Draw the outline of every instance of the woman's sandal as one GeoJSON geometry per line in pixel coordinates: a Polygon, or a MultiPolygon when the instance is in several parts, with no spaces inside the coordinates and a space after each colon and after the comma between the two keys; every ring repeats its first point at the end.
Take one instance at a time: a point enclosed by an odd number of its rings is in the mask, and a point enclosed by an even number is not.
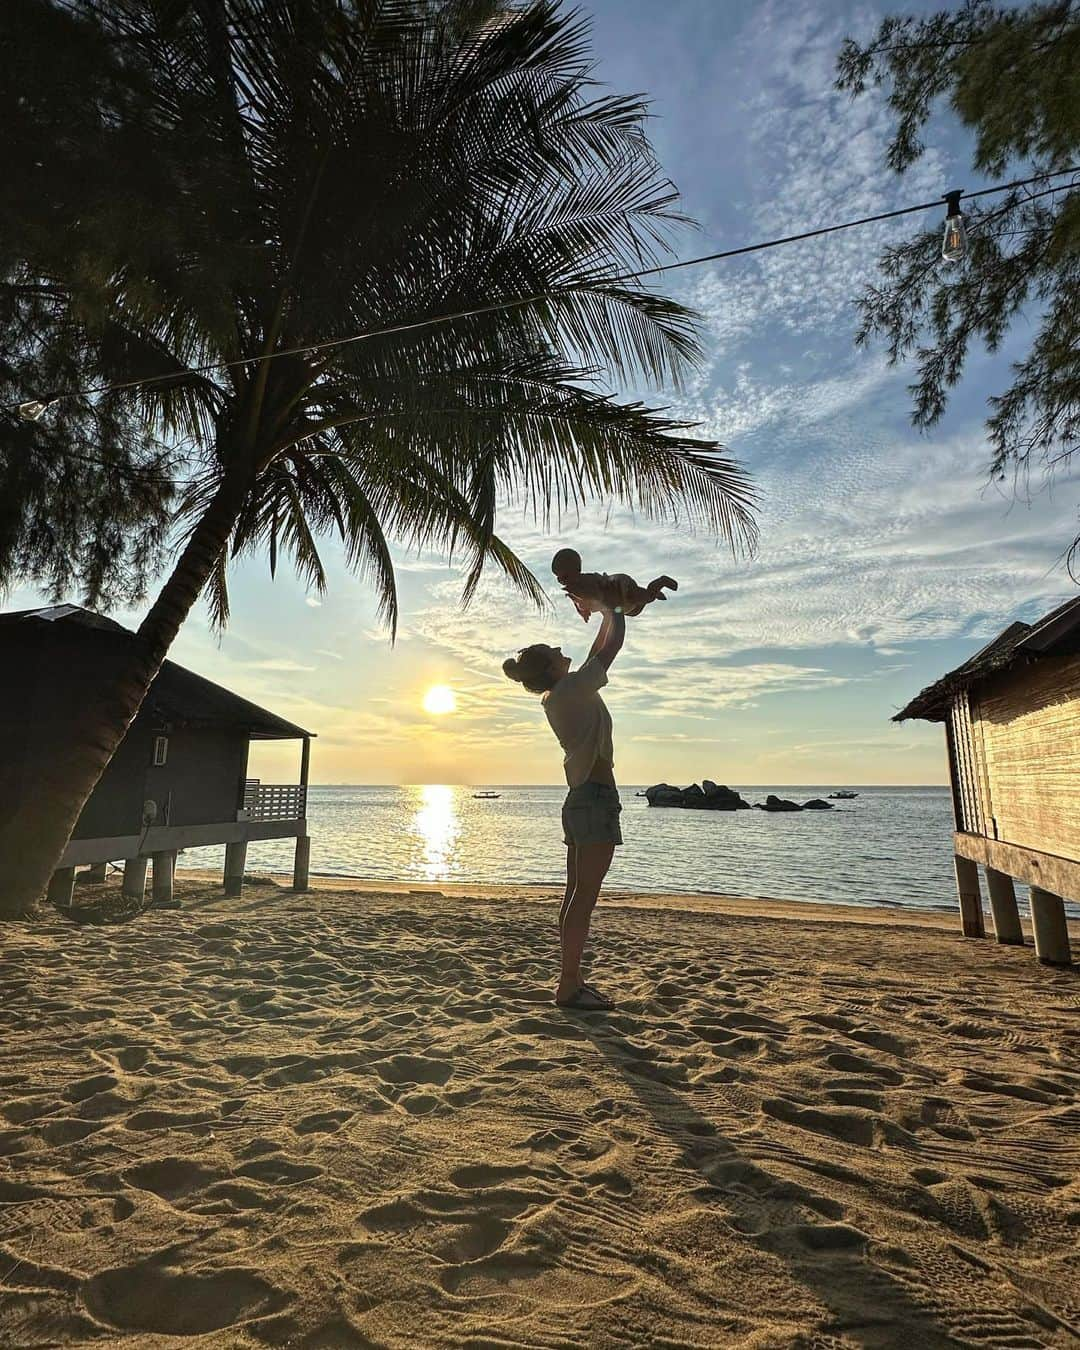
{"type": "Polygon", "coordinates": [[[614,1009],[615,1003],[590,985],[583,984],[569,1000],[556,1000],[556,1005],[561,1008],[570,1009],[596,1011],[610,1011],[614,1009]]]}

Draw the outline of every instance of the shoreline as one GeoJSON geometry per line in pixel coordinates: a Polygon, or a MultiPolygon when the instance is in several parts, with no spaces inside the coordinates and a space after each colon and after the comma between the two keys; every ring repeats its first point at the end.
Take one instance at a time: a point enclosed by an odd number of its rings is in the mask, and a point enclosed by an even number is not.
{"type": "MultiPolygon", "coordinates": [[[[785,899],[763,896],[738,896],[722,892],[632,891],[622,888],[601,892],[598,909],[657,910],[798,922],[927,929],[959,934],[959,910],[955,905],[937,910],[886,904],[862,905],[785,899]]],[[[561,900],[562,889],[555,884],[477,884],[466,882],[432,882],[367,879],[337,874],[311,874],[309,892],[343,892],[370,895],[426,896],[486,903],[517,901],[553,904],[561,900]]],[[[289,892],[291,885],[290,872],[259,871],[246,873],[245,890],[269,884],[289,892]]],[[[220,883],[218,869],[176,868],[177,881],[220,883]]],[[[1070,916],[1068,929],[1080,947],[1080,921],[1070,916]]],[[[1030,917],[1020,916],[1025,935],[1031,937],[1030,917]]],[[[992,932],[988,913],[987,932],[992,932]]]]}

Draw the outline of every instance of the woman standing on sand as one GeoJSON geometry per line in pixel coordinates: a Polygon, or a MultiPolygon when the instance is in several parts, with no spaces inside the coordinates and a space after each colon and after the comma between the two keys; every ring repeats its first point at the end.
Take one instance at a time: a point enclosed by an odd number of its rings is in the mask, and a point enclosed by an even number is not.
{"type": "Polygon", "coordinates": [[[561,649],[535,643],[503,662],[503,673],[533,693],[541,695],[546,716],[564,751],[564,769],[569,791],[561,813],[567,850],[567,884],[560,915],[561,972],[555,1000],[560,1007],[588,1010],[610,1010],[615,1004],[598,990],[583,981],[580,964],[593,910],[616,847],[623,843],[618,819],[621,809],[613,771],[612,720],[598,691],[607,683],[607,670],[623,645],[626,623],[622,614],[603,609],[601,627],[586,661],[575,671],[561,649]]]}

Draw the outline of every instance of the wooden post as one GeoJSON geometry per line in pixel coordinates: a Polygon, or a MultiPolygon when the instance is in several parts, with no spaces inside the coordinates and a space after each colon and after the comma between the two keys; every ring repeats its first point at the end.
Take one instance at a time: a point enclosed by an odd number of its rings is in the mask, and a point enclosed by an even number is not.
{"type": "Polygon", "coordinates": [[[47,889],[47,900],[57,908],[68,909],[72,908],[72,901],[75,876],[75,868],[71,866],[58,869],[53,873],[47,889]]]}
{"type": "Polygon", "coordinates": [[[1047,965],[1064,967],[1071,966],[1071,952],[1063,899],[1033,884],[1030,888],[1030,901],[1036,954],[1040,962],[1047,965]]]}
{"type": "Polygon", "coordinates": [[[148,859],[145,855],[139,857],[126,859],[124,863],[122,889],[122,893],[125,897],[135,899],[141,902],[144,897],[148,859]]]}
{"type": "Polygon", "coordinates": [[[310,737],[304,737],[302,747],[300,774],[300,784],[304,789],[304,815],[306,818],[306,802],[310,765],[310,737]]]}
{"type": "MultiPolygon", "coordinates": [[[[309,888],[310,838],[306,831],[306,819],[304,832],[297,837],[294,856],[293,891],[306,892],[309,888]]],[[[303,737],[300,772],[300,783],[304,791],[304,814],[306,818],[306,801],[310,767],[310,737],[303,737]]]]}
{"type": "Polygon", "coordinates": [[[91,865],[85,873],[82,879],[85,884],[103,884],[107,882],[108,866],[108,862],[99,862],[91,865]]]}
{"type": "Polygon", "coordinates": [[[977,863],[956,853],[954,861],[963,933],[964,937],[983,938],[985,934],[977,863]]]}
{"type": "Polygon", "coordinates": [[[233,897],[238,897],[242,894],[244,874],[246,861],[247,840],[227,844],[224,871],[224,887],[226,895],[233,897]]]}
{"type": "Polygon", "coordinates": [[[296,843],[294,858],[293,890],[299,892],[306,892],[309,888],[310,836],[305,834],[298,837],[296,843]]]}
{"type": "Polygon", "coordinates": [[[244,808],[245,791],[250,755],[250,736],[245,740],[243,754],[243,762],[238,786],[237,819],[241,818],[239,814],[244,808]]]}
{"type": "Polygon", "coordinates": [[[988,865],[985,869],[995,936],[998,944],[1024,945],[1024,937],[1019,915],[1012,877],[988,865]]]}
{"type": "Polygon", "coordinates": [[[176,851],[159,851],[152,855],[153,868],[152,883],[153,907],[163,909],[179,909],[181,904],[174,898],[173,886],[176,857],[176,851]]]}

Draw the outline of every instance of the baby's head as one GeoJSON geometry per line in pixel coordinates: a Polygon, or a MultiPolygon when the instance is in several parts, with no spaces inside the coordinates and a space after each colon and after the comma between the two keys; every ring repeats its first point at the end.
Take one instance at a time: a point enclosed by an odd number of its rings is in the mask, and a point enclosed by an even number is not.
{"type": "Polygon", "coordinates": [[[581,573],[581,558],[577,551],[569,548],[559,550],[553,557],[551,567],[553,573],[560,584],[565,585],[581,573]]]}

